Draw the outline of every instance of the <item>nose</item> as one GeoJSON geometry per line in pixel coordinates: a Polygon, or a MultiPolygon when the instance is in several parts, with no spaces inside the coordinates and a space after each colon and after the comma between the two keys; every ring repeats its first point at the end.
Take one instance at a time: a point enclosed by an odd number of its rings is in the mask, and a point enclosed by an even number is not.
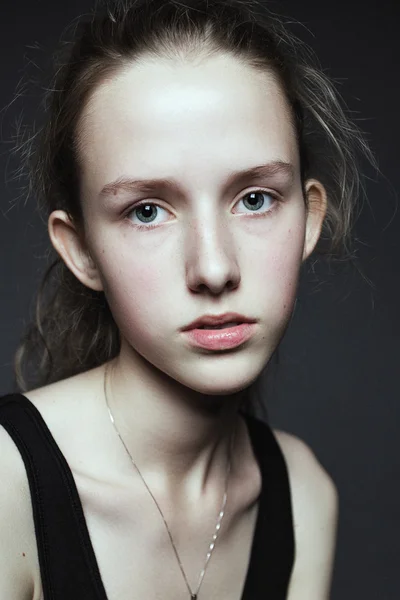
{"type": "Polygon", "coordinates": [[[186,240],[185,254],[186,258],[186,272],[187,284],[190,290],[197,293],[208,291],[215,296],[220,294],[226,289],[234,289],[239,285],[241,277],[238,262],[236,243],[231,231],[223,219],[212,218],[208,215],[204,218],[198,218],[193,221],[186,240]]]}

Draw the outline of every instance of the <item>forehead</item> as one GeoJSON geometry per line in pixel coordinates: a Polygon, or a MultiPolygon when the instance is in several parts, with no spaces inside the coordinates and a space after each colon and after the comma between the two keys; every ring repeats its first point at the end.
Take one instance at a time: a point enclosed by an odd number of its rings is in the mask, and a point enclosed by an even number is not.
{"type": "Polygon", "coordinates": [[[298,168],[297,146],[288,105],[280,87],[272,73],[262,73],[244,65],[232,56],[220,55],[196,64],[165,60],[143,60],[139,63],[127,65],[114,76],[102,82],[93,93],[83,112],[79,126],[80,136],[80,153],[84,185],[88,192],[98,193],[105,183],[123,175],[190,178],[192,183],[210,181],[236,169],[241,169],[272,160],[291,162],[298,168]]]}

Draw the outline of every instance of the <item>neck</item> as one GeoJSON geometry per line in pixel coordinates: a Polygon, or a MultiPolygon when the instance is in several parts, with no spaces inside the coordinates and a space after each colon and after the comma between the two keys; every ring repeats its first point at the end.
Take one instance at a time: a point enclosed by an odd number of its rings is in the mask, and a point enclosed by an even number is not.
{"type": "Polygon", "coordinates": [[[244,392],[230,396],[206,396],[183,386],[159,371],[157,379],[146,377],[146,370],[138,372],[122,353],[108,364],[106,383],[106,398],[117,428],[133,460],[148,483],[152,482],[152,489],[177,501],[180,496],[196,503],[218,481],[218,491],[224,485],[232,436],[236,439],[239,420],[238,412],[244,392]]]}

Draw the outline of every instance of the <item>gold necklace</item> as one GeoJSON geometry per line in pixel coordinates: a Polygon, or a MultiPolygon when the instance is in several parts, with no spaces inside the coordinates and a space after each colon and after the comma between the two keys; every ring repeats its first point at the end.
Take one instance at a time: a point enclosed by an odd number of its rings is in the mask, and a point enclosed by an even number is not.
{"type": "Polygon", "coordinates": [[[231,436],[228,463],[225,484],[225,490],[221,509],[219,513],[216,528],[211,541],[206,557],[205,565],[200,574],[197,589],[195,593],[191,590],[169,528],[164,516],[155,498],[144,479],[139,469],[133,459],[125,443],[120,434],[109,406],[106,388],[107,377],[110,364],[109,362],[104,369],[104,394],[106,403],[111,421],[123,445],[139,475],[157,507],[163,520],[172,546],[187,587],[190,594],[190,600],[197,600],[199,591],[201,585],[212,553],[214,549],[221,526],[222,519],[224,515],[227,498],[228,481],[231,468],[231,463],[233,443],[235,435],[234,429],[231,436]]]}

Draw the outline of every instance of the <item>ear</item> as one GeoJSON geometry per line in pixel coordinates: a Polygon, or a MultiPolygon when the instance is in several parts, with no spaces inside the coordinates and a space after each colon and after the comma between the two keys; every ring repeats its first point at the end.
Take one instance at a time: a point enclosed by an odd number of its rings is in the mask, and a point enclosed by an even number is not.
{"type": "Polygon", "coordinates": [[[305,245],[304,243],[303,261],[305,261],[312,253],[320,236],[324,219],[326,215],[327,207],[327,194],[324,186],[318,181],[314,179],[307,180],[305,188],[308,202],[308,208],[306,224],[305,245]]]}
{"type": "Polygon", "coordinates": [[[94,262],[76,227],[65,211],[57,210],[51,213],[48,220],[48,229],[50,238],[53,246],[71,272],[72,272],[83,285],[97,291],[103,291],[103,286],[98,271],[94,262]]]}

